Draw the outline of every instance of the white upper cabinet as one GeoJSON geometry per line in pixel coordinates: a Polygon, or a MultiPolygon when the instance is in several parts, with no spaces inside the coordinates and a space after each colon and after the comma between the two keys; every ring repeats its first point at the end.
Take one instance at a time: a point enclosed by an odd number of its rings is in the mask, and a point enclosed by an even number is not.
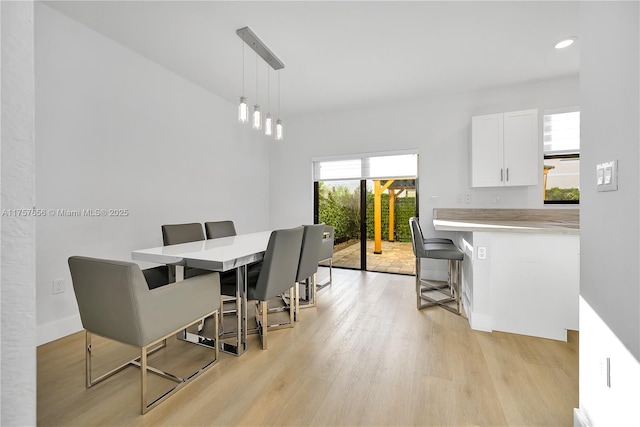
{"type": "Polygon", "coordinates": [[[471,187],[523,186],[538,185],[540,171],[539,166],[538,116],[537,109],[478,116],[472,117],[471,166],[471,187]]]}

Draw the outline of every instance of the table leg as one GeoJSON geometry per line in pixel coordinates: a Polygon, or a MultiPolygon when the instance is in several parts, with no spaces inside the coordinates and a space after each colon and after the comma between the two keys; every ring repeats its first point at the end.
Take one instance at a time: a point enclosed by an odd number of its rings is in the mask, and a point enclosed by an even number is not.
{"type": "Polygon", "coordinates": [[[241,266],[237,268],[236,281],[236,315],[237,331],[235,344],[221,342],[221,350],[227,353],[234,355],[239,356],[245,352],[247,348],[247,303],[246,294],[247,272],[247,266],[241,266]]]}

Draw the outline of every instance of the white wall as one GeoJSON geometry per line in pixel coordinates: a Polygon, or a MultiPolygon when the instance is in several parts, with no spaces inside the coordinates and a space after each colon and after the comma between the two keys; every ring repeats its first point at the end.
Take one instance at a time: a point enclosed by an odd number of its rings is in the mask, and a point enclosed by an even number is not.
{"type": "MultiPolygon", "coordinates": [[[[419,156],[420,223],[426,235],[436,235],[432,222],[432,209],[438,207],[493,207],[542,208],[542,178],[539,186],[502,189],[469,189],[469,149],[471,116],[476,115],[533,108],[546,109],[577,105],[579,101],[578,75],[554,80],[498,88],[473,93],[424,98],[399,105],[373,106],[367,110],[340,112],[328,116],[287,120],[285,140],[273,148],[271,162],[271,192],[272,196],[271,215],[274,227],[292,223],[310,223],[313,219],[313,189],[310,160],[315,157],[412,149],[417,149],[419,156]],[[458,204],[457,197],[461,194],[471,194],[472,204],[458,204]],[[489,202],[494,194],[502,195],[502,202],[499,206],[489,202]],[[437,196],[437,204],[430,204],[428,198],[433,195],[437,196]]],[[[430,269],[429,263],[423,263],[423,269],[430,269]]]]}
{"type": "Polygon", "coordinates": [[[640,394],[640,265],[640,174],[638,168],[640,160],[640,31],[640,8],[638,2],[582,2],[580,11],[581,27],[581,117],[581,298],[580,333],[580,412],[591,425],[638,425],[637,401],[640,394]],[[614,192],[596,192],[596,164],[618,159],[619,190],[614,192]],[[603,366],[608,358],[611,362],[611,388],[607,387],[603,366]]]}
{"type": "Polygon", "coordinates": [[[167,223],[198,222],[233,218],[240,233],[267,229],[269,225],[269,145],[260,137],[237,123],[235,106],[40,3],[36,3],[36,182],[37,208],[48,210],[67,209],[128,209],[128,215],[123,217],[66,217],[49,212],[37,220],[37,319],[39,344],[77,331],[81,328],[66,259],[73,254],[131,260],[131,250],[162,245],[160,225],[167,223]],[[65,293],[52,295],[52,281],[65,278],[65,293]]]}
{"type": "Polygon", "coordinates": [[[20,214],[22,208],[31,209],[35,203],[34,108],[33,4],[29,2],[0,2],[1,78],[1,145],[0,186],[2,195],[0,205],[3,212],[0,222],[1,232],[0,243],[1,318],[0,385],[1,389],[0,426],[36,425],[36,377],[35,324],[36,320],[35,291],[35,220],[33,216],[20,214]]]}

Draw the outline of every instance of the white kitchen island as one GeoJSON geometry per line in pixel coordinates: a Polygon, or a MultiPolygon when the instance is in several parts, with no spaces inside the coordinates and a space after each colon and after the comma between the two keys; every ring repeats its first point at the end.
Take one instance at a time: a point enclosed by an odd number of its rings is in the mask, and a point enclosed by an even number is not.
{"type": "Polygon", "coordinates": [[[578,211],[573,209],[551,210],[534,209],[524,210],[498,209],[435,209],[433,222],[435,230],[456,232],[456,243],[465,253],[463,268],[462,302],[472,329],[487,331],[501,331],[567,341],[567,330],[578,330],[579,280],[579,256],[580,244],[578,211]]]}

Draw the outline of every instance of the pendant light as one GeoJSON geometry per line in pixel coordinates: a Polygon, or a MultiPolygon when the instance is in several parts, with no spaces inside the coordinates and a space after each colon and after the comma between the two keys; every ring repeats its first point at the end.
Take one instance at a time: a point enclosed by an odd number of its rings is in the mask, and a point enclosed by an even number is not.
{"type": "Polygon", "coordinates": [[[256,52],[256,103],[254,106],[252,124],[253,129],[257,130],[261,130],[262,126],[262,123],[260,107],[258,103],[259,94],[258,89],[258,56],[256,52]]]}
{"type": "Polygon", "coordinates": [[[269,67],[267,63],[267,73],[268,101],[267,105],[268,111],[265,118],[265,124],[264,122],[265,131],[265,135],[270,136],[273,134],[273,125],[272,116],[270,112],[270,78],[269,67]]]}
{"type": "Polygon", "coordinates": [[[245,89],[245,80],[244,47],[245,43],[243,41],[242,46],[242,96],[240,97],[238,109],[238,119],[240,123],[246,123],[248,120],[248,108],[245,95],[244,97],[245,89]]]}
{"type": "Polygon", "coordinates": [[[279,117],[280,117],[280,71],[278,70],[278,119],[276,120],[275,131],[275,139],[278,140],[283,140],[283,128],[282,121],[279,117]]]}
{"type": "MultiPolygon", "coordinates": [[[[250,120],[253,129],[261,130],[263,126],[259,100],[258,55],[262,58],[268,66],[267,69],[267,87],[268,109],[265,119],[264,127],[266,136],[275,135],[275,140],[283,140],[283,133],[282,120],[278,118],[275,123],[275,130],[274,125],[273,117],[271,113],[270,96],[270,83],[269,66],[277,71],[284,68],[284,64],[271,51],[247,26],[236,30],[236,34],[243,40],[243,71],[242,82],[243,88],[238,109],[239,122],[246,123],[249,119],[249,114],[247,106],[247,99],[244,94],[245,78],[245,71],[244,44],[246,44],[254,50],[256,54],[256,100],[250,120]]],[[[278,72],[278,108],[277,115],[280,116],[280,76],[278,72]]]]}

